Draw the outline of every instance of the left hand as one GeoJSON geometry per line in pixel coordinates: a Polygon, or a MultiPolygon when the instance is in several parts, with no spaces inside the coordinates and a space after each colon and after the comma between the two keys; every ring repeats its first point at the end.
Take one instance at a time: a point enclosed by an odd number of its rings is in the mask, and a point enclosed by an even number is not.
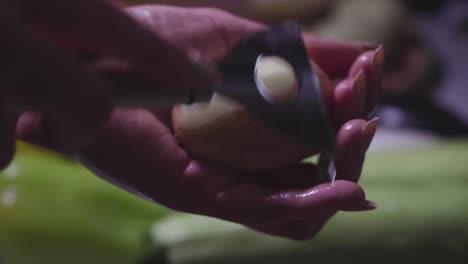
{"type": "MultiPolygon", "coordinates": [[[[192,157],[188,152],[178,145],[171,130],[170,109],[157,109],[153,111],[142,109],[115,109],[101,138],[91,147],[81,153],[82,160],[99,175],[117,182],[167,207],[180,211],[210,216],[239,223],[256,230],[273,235],[295,239],[311,239],[333,215],[340,210],[353,211],[374,209],[374,205],[366,200],[364,192],[356,183],[360,175],[366,152],[376,128],[377,121],[368,122],[365,118],[376,103],[375,94],[380,86],[380,53],[373,49],[377,47],[364,43],[352,43],[328,41],[306,34],[304,38],[311,58],[332,78],[344,78],[335,89],[333,118],[338,131],[337,181],[333,184],[318,184],[315,165],[298,164],[275,171],[252,175],[231,171],[192,157]],[[357,84],[355,77],[361,69],[366,78],[366,83],[357,84]]],[[[141,6],[127,9],[129,14],[164,38],[181,47],[191,56],[211,61],[225,54],[241,38],[256,31],[267,29],[265,25],[246,20],[216,9],[206,8],[195,9],[160,6],[141,6]]]]}

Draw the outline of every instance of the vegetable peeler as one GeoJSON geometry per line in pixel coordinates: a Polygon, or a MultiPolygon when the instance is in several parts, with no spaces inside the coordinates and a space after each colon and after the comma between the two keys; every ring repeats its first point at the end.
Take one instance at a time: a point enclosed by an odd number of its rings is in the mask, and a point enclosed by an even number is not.
{"type": "Polygon", "coordinates": [[[158,85],[145,80],[120,80],[115,83],[114,88],[117,106],[139,106],[156,107],[178,103],[190,103],[210,100],[213,93],[218,93],[231,98],[242,104],[261,122],[273,128],[301,144],[305,144],[314,149],[319,149],[320,155],[318,163],[323,181],[329,180],[334,181],[336,172],[334,164],[335,135],[329,119],[321,92],[319,80],[310,63],[307,51],[302,39],[300,25],[290,20],[273,26],[267,31],[256,33],[240,41],[226,56],[215,62],[214,66],[221,74],[221,79],[217,86],[199,90],[191,94],[170,94],[170,89],[155,89],[158,85]],[[297,91],[293,98],[285,102],[273,103],[264,96],[259,88],[258,81],[256,77],[256,66],[261,56],[277,56],[289,62],[294,70],[297,84],[297,91]]]}

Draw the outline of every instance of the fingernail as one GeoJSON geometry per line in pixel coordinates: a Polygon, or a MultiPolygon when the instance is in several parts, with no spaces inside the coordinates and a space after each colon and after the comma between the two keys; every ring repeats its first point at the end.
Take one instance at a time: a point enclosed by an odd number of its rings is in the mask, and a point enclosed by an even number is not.
{"type": "Polygon", "coordinates": [[[361,69],[355,77],[352,89],[353,89],[353,93],[356,104],[356,106],[360,113],[364,111],[365,100],[366,78],[362,69],[361,69]]]}
{"type": "Polygon", "coordinates": [[[363,43],[362,47],[364,52],[365,51],[373,50],[377,49],[380,45],[375,43],[371,43],[367,42],[368,43],[363,43]]]}
{"type": "Polygon", "coordinates": [[[362,129],[361,148],[362,152],[367,152],[376,133],[380,121],[381,120],[377,117],[367,123],[362,129]]]}
{"type": "Polygon", "coordinates": [[[356,208],[362,211],[374,210],[378,208],[378,207],[377,203],[376,203],[372,201],[367,200],[365,201],[359,206],[356,208]]]}
{"type": "Polygon", "coordinates": [[[379,69],[379,70],[383,70],[383,66],[385,58],[385,54],[383,45],[380,45],[376,50],[374,55],[373,58],[373,66],[379,69]]]}
{"type": "Polygon", "coordinates": [[[366,200],[365,201],[350,208],[348,208],[342,211],[351,212],[356,212],[369,211],[377,209],[378,207],[377,203],[376,203],[372,201],[366,200]]]}

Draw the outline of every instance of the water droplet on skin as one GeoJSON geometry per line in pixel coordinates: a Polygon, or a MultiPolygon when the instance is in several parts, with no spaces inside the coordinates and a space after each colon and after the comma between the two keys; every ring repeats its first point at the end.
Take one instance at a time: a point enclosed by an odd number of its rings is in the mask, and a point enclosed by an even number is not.
{"type": "Polygon", "coordinates": [[[275,200],[273,201],[282,200],[286,200],[290,199],[291,195],[290,193],[282,193],[278,194],[272,195],[268,197],[267,196],[267,200],[275,200]]]}
{"type": "Polygon", "coordinates": [[[303,198],[308,197],[312,195],[316,195],[321,191],[317,189],[315,189],[310,191],[309,192],[300,194],[295,197],[299,198],[303,198]]]}

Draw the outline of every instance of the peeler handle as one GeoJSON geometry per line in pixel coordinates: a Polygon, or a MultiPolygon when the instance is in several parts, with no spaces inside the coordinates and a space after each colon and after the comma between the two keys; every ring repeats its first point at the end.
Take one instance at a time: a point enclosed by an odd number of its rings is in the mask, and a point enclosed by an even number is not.
{"type": "MultiPolygon", "coordinates": [[[[191,91],[182,91],[179,89],[171,89],[163,86],[154,81],[131,72],[111,71],[100,71],[96,73],[103,78],[112,88],[114,107],[135,107],[152,109],[169,106],[181,103],[190,103],[198,101],[210,101],[213,94],[213,87],[204,87],[191,91]]],[[[36,110],[32,105],[21,102],[15,104],[13,111],[17,113],[36,110]]],[[[41,96],[47,96],[46,93],[41,96]]]]}
{"type": "Polygon", "coordinates": [[[108,79],[113,89],[114,102],[117,107],[138,107],[157,108],[182,103],[192,103],[196,101],[209,101],[213,94],[213,89],[210,87],[205,87],[192,91],[181,91],[177,89],[163,88],[157,83],[151,80],[130,75],[120,74],[116,76],[108,79]]]}

